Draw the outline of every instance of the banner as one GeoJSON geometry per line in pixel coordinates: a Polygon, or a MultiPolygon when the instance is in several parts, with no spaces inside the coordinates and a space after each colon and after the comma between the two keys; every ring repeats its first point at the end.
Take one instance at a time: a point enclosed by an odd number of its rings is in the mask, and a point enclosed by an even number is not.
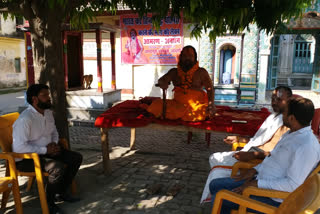
{"type": "Polygon", "coordinates": [[[161,20],[160,29],[158,30],[152,28],[152,22],[151,15],[145,16],[141,19],[138,15],[133,14],[131,15],[124,15],[120,16],[121,38],[121,59],[123,64],[133,64],[138,65],[149,64],[172,65],[177,64],[179,55],[183,47],[183,27],[182,18],[172,18],[168,16],[161,20]]]}

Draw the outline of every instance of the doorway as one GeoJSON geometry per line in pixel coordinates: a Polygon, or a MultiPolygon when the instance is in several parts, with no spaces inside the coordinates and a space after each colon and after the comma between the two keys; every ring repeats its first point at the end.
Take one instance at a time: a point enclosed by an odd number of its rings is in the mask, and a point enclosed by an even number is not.
{"type": "Polygon", "coordinates": [[[74,34],[68,34],[67,37],[67,55],[68,75],[68,88],[71,89],[81,88],[82,86],[83,71],[82,62],[82,42],[81,33],[76,33],[74,34]]]}

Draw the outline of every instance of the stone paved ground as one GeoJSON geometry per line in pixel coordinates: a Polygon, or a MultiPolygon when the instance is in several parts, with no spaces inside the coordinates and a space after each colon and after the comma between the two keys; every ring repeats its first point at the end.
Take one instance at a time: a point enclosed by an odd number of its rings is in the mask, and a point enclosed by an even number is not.
{"type": "MultiPolygon", "coordinates": [[[[100,134],[98,128],[86,127],[75,127],[70,127],[71,144],[72,149],[84,154],[84,161],[76,179],[79,194],[82,200],[73,204],[64,203],[60,204],[65,212],[74,214],[79,213],[128,213],[132,214],[145,213],[193,213],[197,214],[204,213],[210,213],[210,204],[200,205],[199,202],[209,169],[208,158],[211,152],[229,150],[229,146],[222,144],[223,134],[212,136],[210,148],[207,148],[204,133],[194,133],[191,145],[186,143],[187,133],[183,132],[137,129],[136,150],[130,152],[129,148],[130,128],[119,128],[110,130],[110,149],[113,171],[112,175],[106,177],[102,172],[100,134]],[[166,195],[167,190],[176,183],[184,185],[183,189],[174,197],[166,195]],[[150,195],[147,192],[147,188],[154,184],[164,184],[159,194],[150,195]]],[[[23,200],[24,213],[31,214],[41,213],[36,186],[31,193],[24,192],[26,178],[21,178],[19,182],[23,200]]],[[[14,213],[12,198],[5,213],[14,213]]],[[[4,172],[3,163],[0,169],[2,175],[4,172]]]]}

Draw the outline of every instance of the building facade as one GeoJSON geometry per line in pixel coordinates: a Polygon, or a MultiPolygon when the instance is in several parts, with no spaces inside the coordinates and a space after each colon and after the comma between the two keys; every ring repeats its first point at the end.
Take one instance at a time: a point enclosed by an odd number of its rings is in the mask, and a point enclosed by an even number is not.
{"type": "Polygon", "coordinates": [[[1,28],[0,37],[0,88],[14,87],[19,86],[26,86],[26,74],[25,51],[25,42],[24,38],[23,33],[18,31],[17,26],[23,24],[23,19],[15,18],[16,17],[11,18],[10,16],[5,20],[1,14],[0,21],[0,30],[1,28]]]}
{"type": "MultiPolygon", "coordinates": [[[[235,35],[218,36],[214,42],[210,41],[209,36],[204,32],[199,39],[191,37],[191,23],[183,23],[183,46],[192,45],[197,50],[199,64],[208,71],[214,84],[215,92],[215,103],[225,105],[261,105],[270,104],[270,93],[276,87],[282,85],[291,87],[295,93],[312,99],[315,103],[316,107],[320,107],[320,13],[320,0],[318,0],[308,8],[302,17],[296,20],[292,20],[272,35],[258,29],[256,25],[252,24],[242,33],[235,35]]],[[[123,64],[121,58],[120,15],[133,14],[128,8],[119,11],[117,16],[106,14],[97,17],[96,22],[91,24],[91,28],[85,32],[77,31],[72,32],[68,31],[61,32],[64,36],[64,56],[66,83],[66,90],[82,90],[83,76],[92,75],[93,79],[91,87],[97,88],[99,93],[104,89],[112,90],[121,88],[121,99],[136,99],[147,96],[162,96],[162,91],[155,86],[159,78],[177,65],[153,65],[149,64],[143,65],[123,64]]],[[[173,98],[172,86],[170,86],[167,93],[168,98],[173,98]]]]}

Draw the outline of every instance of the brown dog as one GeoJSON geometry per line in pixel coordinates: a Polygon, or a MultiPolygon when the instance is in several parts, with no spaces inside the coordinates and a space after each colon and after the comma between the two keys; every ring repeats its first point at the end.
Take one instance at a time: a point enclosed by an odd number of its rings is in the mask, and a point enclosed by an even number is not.
{"type": "Polygon", "coordinates": [[[91,89],[91,84],[93,80],[93,75],[89,74],[91,75],[84,75],[83,78],[83,87],[86,89],[91,89]]]}

